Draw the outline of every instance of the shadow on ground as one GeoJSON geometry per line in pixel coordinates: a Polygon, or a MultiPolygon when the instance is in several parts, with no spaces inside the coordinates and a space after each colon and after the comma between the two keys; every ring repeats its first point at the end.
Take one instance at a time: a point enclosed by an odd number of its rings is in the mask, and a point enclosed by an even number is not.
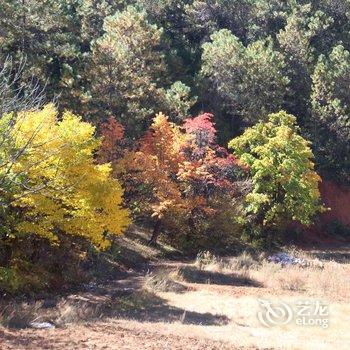
{"type": "Polygon", "coordinates": [[[165,300],[151,292],[143,290],[136,290],[126,288],[107,292],[103,295],[100,290],[99,293],[87,293],[83,295],[73,295],[64,299],[58,300],[50,305],[40,304],[36,303],[30,304],[8,306],[2,316],[4,325],[10,328],[25,328],[29,327],[32,321],[41,322],[51,322],[57,327],[63,326],[67,324],[74,324],[109,318],[128,319],[135,320],[141,322],[163,322],[167,323],[178,322],[185,324],[204,325],[221,325],[226,324],[230,321],[227,317],[208,313],[189,312],[179,308],[168,305],[165,300]]]}
{"type": "Polygon", "coordinates": [[[261,283],[243,274],[234,274],[236,273],[226,274],[212,271],[200,270],[195,267],[191,266],[188,266],[181,268],[181,274],[186,282],[193,283],[210,284],[223,285],[240,286],[261,287],[261,283]]]}
{"type": "Polygon", "coordinates": [[[311,254],[316,258],[320,260],[327,261],[334,261],[341,264],[346,264],[350,262],[350,252],[348,251],[349,247],[348,246],[346,250],[339,249],[330,251],[312,251],[311,254]]]}
{"type": "Polygon", "coordinates": [[[156,322],[180,322],[184,324],[205,325],[226,325],[230,320],[228,317],[219,315],[214,315],[210,313],[201,313],[186,311],[182,309],[168,305],[165,300],[152,293],[142,291],[139,293],[135,293],[128,299],[124,299],[124,302],[127,302],[127,308],[123,311],[118,311],[115,316],[127,318],[139,321],[156,322]]]}

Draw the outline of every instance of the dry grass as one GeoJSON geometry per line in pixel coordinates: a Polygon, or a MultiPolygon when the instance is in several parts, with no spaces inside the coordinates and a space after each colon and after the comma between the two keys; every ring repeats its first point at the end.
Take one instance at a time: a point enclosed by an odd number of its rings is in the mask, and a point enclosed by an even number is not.
{"type": "MultiPolygon", "coordinates": [[[[259,259],[256,259],[252,257],[253,256],[246,252],[243,252],[242,254],[236,257],[230,258],[226,260],[226,264],[227,268],[235,270],[253,270],[257,269],[260,265],[259,259]]],[[[260,260],[262,259],[260,256],[260,260]]]]}
{"type": "Polygon", "coordinates": [[[87,301],[81,300],[61,299],[54,307],[50,308],[43,307],[43,302],[25,303],[19,303],[13,302],[4,307],[0,313],[0,325],[11,328],[24,328],[31,327],[31,322],[49,322],[57,326],[62,326],[71,323],[76,323],[87,320],[99,318],[103,313],[104,304],[92,303],[87,301]]]}
{"type": "Polygon", "coordinates": [[[200,270],[220,273],[221,274],[240,274],[246,278],[255,281],[265,287],[278,291],[288,291],[304,293],[309,296],[327,297],[333,300],[350,300],[350,264],[345,262],[341,263],[330,260],[321,260],[307,253],[293,249],[289,251],[289,254],[303,259],[307,262],[305,266],[289,266],[283,267],[278,264],[268,262],[263,256],[256,258],[245,252],[239,256],[231,258],[221,259],[207,252],[198,255],[195,264],[200,270]]]}
{"type": "MultiPolygon", "coordinates": [[[[168,299],[169,304],[186,310],[190,312],[195,310],[201,313],[210,313],[230,317],[231,323],[217,327],[184,326],[179,324],[167,326],[169,331],[185,336],[186,332],[197,338],[208,338],[214,340],[224,340],[230,342],[233,350],[239,346],[244,348],[263,349],[314,350],[349,349],[350,336],[347,331],[349,319],[350,306],[343,303],[327,303],[330,311],[328,328],[305,326],[299,326],[293,321],[286,325],[281,325],[268,328],[262,325],[257,318],[257,311],[259,310],[258,295],[241,296],[211,291],[199,290],[184,294],[165,293],[161,294],[168,299]]],[[[287,293],[283,296],[273,296],[265,297],[270,301],[278,303],[282,301],[294,308],[300,300],[300,296],[291,296],[287,293]]],[[[307,300],[319,300],[311,298],[307,300]]],[[[161,324],[157,329],[161,330],[161,324]]]]}
{"type": "Polygon", "coordinates": [[[183,292],[189,289],[179,282],[183,282],[183,277],[179,269],[169,269],[163,268],[151,273],[147,273],[144,279],[144,288],[151,291],[156,292],[183,292]]]}
{"type": "MultiPolygon", "coordinates": [[[[320,259],[311,254],[294,250],[289,252],[293,256],[301,258],[307,261],[306,266],[292,266],[282,267],[281,265],[268,262],[263,256],[257,258],[245,253],[240,256],[227,259],[216,257],[207,253],[195,265],[201,271],[223,275],[242,274],[251,279],[261,283],[264,288],[252,288],[248,286],[233,288],[222,283],[214,286],[198,288],[194,291],[182,294],[165,293],[161,295],[172,305],[190,311],[205,312],[230,317],[230,324],[208,330],[193,326],[190,332],[197,337],[209,337],[214,340],[220,340],[225,339],[235,346],[252,347],[257,350],[262,348],[312,350],[349,349],[350,339],[347,329],[350,320],[349,316],[350,308],[349,304],[350,296],[350,266],[349,261],[337,256],[337,261],[330,259],[325,255],[320,259]],[[257,317],[259,306],[257,301],[262,298],[277,304],[282,301],[290,305],[296,314],[298,303],[304,299],[312,303],[321,301],[327,305],[329,310],[329,328],[324,328],[317,326],[299,326],[293,321],[286,325],[269,328],[262,326],[257,317]]],[[[176,332],[189,332],[188,327],[176,326],[176,332]]]]}
{"type": "MultiPolygon", "coordinates": [[[[260,264],[259,260],[254,258],[253,256],[246,252],[244,252],[238,256],[234,257],[226,258],[220,258],[209,252],[205,251],[206,252],[200,252],[197,256],[194,265],[198,268],[202,270],[222,272],[222,271],[235,270],[244,270],[253,269],[257,268],[260,264]]],[[[262,257],[259,258],[262,260],[262,257]]]]}
{"type": "Polygon", "coordinates": [[[28,303],[24,302],[20,303],[12,302],[5,305],[0,305],[0,324],[7,327],[20,328],[24,328],[29,326],[31,322],[37,321],[39,317],[40,311],[42,308],[43,302],[38,302],[28,303]]]}
{"type": "Polygon", "coordinates": [[[282,268],[279,265],[268,263],[263,264],[259,269],[250,271],[250,275],[268,288],[295,291],[303,292],[307,295],[311,296],[326,297],[332,300],[350,300],[350,264],[341,264],[331,261],[323,263],[323,267],[319,267],[314,265],[310,265],[305,267],[291,266],[282,268]]]}
{"type": "Polygon", "coordinates": [[[58,326],[63,326],[69,324],[82,322],[83,321],[97,319],[102,317],[103,313],[103,304],[93,303],[86,301],[82,300],[78,301],[66,300],[62,299],[56,306],[51,316],[55,325],[58,326]]]}
{"type": "Polygon", "coordinates": [[[284,273],[285,274],[279,274],[276,278],[276,280],[278,287],[284,290],[297,291],[304,291],[305,289],[305,284],[306,282],[304,276],[301,275],[299,269],[295,269],[291,268],[289,269],[288,270],[288,274],[284,273]]]}
{"type": "Polygon", "coordinates": [[[144,290],[137,291],[132,289],[130,292],[119,295],[118,290],[116,294],[96,295],[91,294],[81,295],[71,295],[67,297],[63,297],[53,302],[51,306],[46,306],[43,301],[29,303],[23,302],[18,302],[4,303],[0,304],[0,327],[15,328],[19,329],[32,327],[32,322],[48,322],[57,327],[61,327],[71,324],[79,324],[88,321],[94,321],[125,314],[149,308],[160,304],[160,299],[153,294],[144,290]]]}

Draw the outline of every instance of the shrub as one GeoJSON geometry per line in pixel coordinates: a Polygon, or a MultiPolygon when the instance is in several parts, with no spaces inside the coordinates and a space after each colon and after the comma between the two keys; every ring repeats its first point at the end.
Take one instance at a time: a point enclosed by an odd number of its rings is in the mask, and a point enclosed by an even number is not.
{"type": "Polygon", "coordinates": [[[350,237],[350,226],[348,225],[346,225],[337,220],[333,220],[335,221],[330,222],[326,227],[327,232],[333,235],[342,236],[346,238],[346,237],[350,237]]]}
{"type": "Polygon", "coordinates": [[[188,289],[187,287],[178,282],[182,280],[181,273],[177,270],[168,271],[170,269],[162,269],[157,271],[149,273],[145,276],[145,280],[144,287],[152,291],[165,292],[182,292],[188,289]]]}

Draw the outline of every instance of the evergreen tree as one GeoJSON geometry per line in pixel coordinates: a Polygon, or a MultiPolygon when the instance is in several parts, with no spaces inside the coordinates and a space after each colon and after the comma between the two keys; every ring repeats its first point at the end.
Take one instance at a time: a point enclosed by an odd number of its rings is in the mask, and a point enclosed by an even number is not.
{"type": "Polygon", "coordinates": [[[106,18],[104,25],[105,34],[97,40],[93,47],[92,63],[90,68],[91,76],[91,116],[103,118],[109,115],[116,116],[126,128],[127,135],[134,136],[146,129],[155,111],[160,109],[164,106],[166,111],[172,111],[171,116],[178,118],[178,114],[187,113],[189,107],[192,103],[188,101],[189,93],[180,83],[174,86],[167,92],[166,85],[166,70],[163,53],[161,49],[162,41],[162,29],[148,22],[146,13],[138,10],[134,7],[129,7],[124,11],[118,12],[113,16],[106,18]],[[175,89],[182,90],[179,97],[175,89]]]}
{"type": "Polygon", "coordinates": [[[279,109],[282,105],[288,82],[288,78],[284,76],[283,70],[285,66],[282,55],[274,50],[271,41],[257,41],[245,47],[238,38],[233,35],[229,30],[224,29],[214,33],[211,37],[211,42],[203,44],[203,54],[202,58],[203,62],[201,73],[209,84],[210,90],[214,92],[217,98],[214,108],[218,108],[228,112],[230,116],[246,123],[252,124],[270,112],[279,109]]]}
{"type": "Polygon", "coordinates": [[[312,119],[310,120],[309,127],[310,136],[314,143],[314,149],[317,157],[318,165],[323,172],[327,173],[333,177],[338,175],[338,179],[345,182],[350,182],[350,99],[349,95],[350,77],[350,53],[340,45],[334,48],[328,57],[323,55],[320,56],[312,78],[313,84],[311,100],[312,106],[312,119]]]}
{"type": "Polygon", "coordinates": [[[287,74],[291,82],[290,86],[289,95],[286,100],[288,109],[299,118],[299,121],[304,121],[309,115],[310,111],[309,98],[311,91],[311,76],[315,59],[315,49],[313,46],[314,41],[317,39],[326,31],[332,20],[320,11],[312,12],[310,4],[300,6],[295,6],[287,19],[287,24],[277,35],[278,41],[282,51],[285,56],[287,74]]]}

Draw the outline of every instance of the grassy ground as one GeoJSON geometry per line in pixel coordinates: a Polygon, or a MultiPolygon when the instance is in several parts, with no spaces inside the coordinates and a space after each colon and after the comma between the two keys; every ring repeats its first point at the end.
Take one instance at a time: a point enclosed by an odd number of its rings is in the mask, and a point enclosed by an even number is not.
{"type": "MultiPolygon", "coordinates": [[[[178,253],[166,246],[151,248],[145,245],[147,233],[135,230],[132,237],[124,238],[122,243],[129,249],[121,258],[127,266],[142,264],[142,269],[137,271],[128,269],[124,278],[103,283],[86,285],[84,290],[70,295],[53,297],[25,303],[16,301],[3,303],[0,315],[0,350],[26,349],[210,349],[350,349],[350,337],[348,327],[350,320],[350,248],[294,251],[289,252],[304,259],[308,263],[302,267],[284,267],[268,262],[265,255],[254,256],[244,253],[239,256],[220,258],[204,252],[194,261],[165,260],[164,256],[178,253]],[[321,317],[327,322],[327,327],[297,324],[300,302],[309,302],[312,309],[322,301],[330,315],[321,317]],[[41,330],[26,328],[33,321],[50,321],[57,328],[41,330]],[[293,316],[288,323],[278,312],[282,302],[291,308],[293,316]],[[269,319],[259,299],[273,304],[276,318],[269,319]]],[[[320,317],[317,313],[307,317],[307,322],[320,317]]]]}

